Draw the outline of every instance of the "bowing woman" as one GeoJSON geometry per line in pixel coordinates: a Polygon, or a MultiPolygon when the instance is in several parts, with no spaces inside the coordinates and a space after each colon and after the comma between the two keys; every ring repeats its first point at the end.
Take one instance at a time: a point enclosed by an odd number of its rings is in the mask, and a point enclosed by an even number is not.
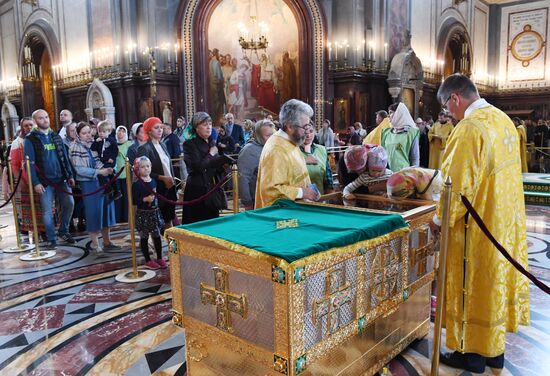
{"type": "MultiPolygon", "coordinates": [[[[169,153],[165,145],[161,141],[163,134],[163,124],[160,118],[154,117],[150,117],[143,122],[143,129],[148,141],[139,147],[137,157],[146,156],[151,162],[151,177],[157,181],[157,193],[172,201],[176,201],[176,192],[174,180],[174,174],[169,153]]],[[[159,198],[159,208],[165,223],[165,229],[172,227],[172,222],[175,218],[175,205],[166,202],[159,198]]]]}
{"type": "MultiPolygon", "coordinates": [[[[223,176],[224,172],[223,166],[229,162],[230,158],[220,155],[214,141],[210,139],[212,132],[212,120],[209,114],[202,112],[197,112],[192,116],[191,125],[196,137],[188,140],[183,144],[184,158],[188,172],[188,176],[184,192],[184,201],[188,201],[196,199],[204,195],[214,187],[220,180],[223,176]]],[[[227,207],[227,202],[222,188],[219,188],[205,200],[192,206],[183,206],[182,223],[186,224],[209,219],[215,218],[219,216],[219,210],[227,207]]]]}
{"type": "MultiPolygon", "coordinates": [[[[93,141],[92,131],[88,123],[80,122],[77,127],[77,139],[71,144],[70,151],[70,159],[76,172],[76,180],[81,189],[83,194],[88,194],[97,190],[100,186],[98,179],[98,175],[107,176],[113,173],[113,168],[103,168],[102,163],[95,159],[90,148],[93,141]]],[[[84,209],[86,224],[86,231],[89,232],[91,240],[91,250],[95,253],[97,257],[102,257],[104,250],[120,250],[121,248],[113,244],[110,239],[110,227],[115,225],[115,210],[113,201],[108,201],[102,191],[97,192],[99,193],[83,197],[84,209]],[[99,245],[98,238],[100,231],[103,238],[103,249],[99,245]]]]}

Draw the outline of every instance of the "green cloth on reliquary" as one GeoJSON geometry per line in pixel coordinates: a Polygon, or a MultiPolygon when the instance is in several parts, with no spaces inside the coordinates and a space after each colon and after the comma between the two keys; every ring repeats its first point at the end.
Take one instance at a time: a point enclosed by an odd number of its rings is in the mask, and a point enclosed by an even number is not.
{"type": "Polygon", "coordinates": [[[304,204],[282,199],[277,201],[271,206],[230,216],[184,225],[177,227],[196,233],[220,239],[277,257],[281,258],[290,263],[305,257],[337,247],[342,247],[378,237],[406,227],[406,223],[400,215],[365,212],[342,208],[327,207],[304,204]],[[277,228],[277,223],[285,227],[285,221],[296,219],[299,227],[277,228]]]}

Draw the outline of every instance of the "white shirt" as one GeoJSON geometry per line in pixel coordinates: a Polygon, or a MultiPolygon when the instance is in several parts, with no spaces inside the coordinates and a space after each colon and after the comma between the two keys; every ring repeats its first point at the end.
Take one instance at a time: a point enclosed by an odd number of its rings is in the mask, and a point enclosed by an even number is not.
{"type": "Polygon", "coordinates": [[[165,152],[160,143],[157,143],[153,142],[153,144],[156,150],[159,155],[163,168],[164,175],[167,176],[172,176],[170,166],[170,162],[171,164],[170,158],[165,152]]]}
{"type": "Polygon", "coordinates": [[[483,108],[490,106],[490,105],[485,99],[481,98],[470,104],[470,105],[466,110],[464,114],[464,117],[466,117],[472,112],[475,110],[483,108]]]}

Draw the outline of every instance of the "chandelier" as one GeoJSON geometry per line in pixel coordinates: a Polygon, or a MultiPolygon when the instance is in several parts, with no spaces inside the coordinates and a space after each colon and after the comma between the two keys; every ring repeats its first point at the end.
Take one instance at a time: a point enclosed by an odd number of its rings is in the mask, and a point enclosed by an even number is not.
{"type": "Polygon", "coordinates": [[[257,1],[254,0],[254,7],[250,6],[249,27],[242,23],[242,22],[238,24],[240,34],[239,39],[239,44],[244,51],[248,50],[253,51],[262,50],[266,50],[268,46],[268,41],[266,35],[269,29],[265,22],[258,22],[257,11],[257,1]]]}

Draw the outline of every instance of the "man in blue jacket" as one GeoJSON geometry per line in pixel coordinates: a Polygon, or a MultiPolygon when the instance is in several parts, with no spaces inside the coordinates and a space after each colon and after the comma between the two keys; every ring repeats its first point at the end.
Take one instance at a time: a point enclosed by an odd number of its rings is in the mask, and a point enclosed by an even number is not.
{"type": "Polygon", "coordinates": [[[58,205],[61,210],[59,230],[59,237],[64,241],[71,244],[75,242],[68,230],[74,206],[74,201],[72,196],[64,192],[70,192],[75,183],[73,170],[61,137],[50,128],[50,121],[47,111],[40,109],[33,112],[32,117],[36,126],[25,139],[24,151],[26,157],[30,158],[32,182],[35,192],[40,195],[41,206],[43,214],[43,221],[48,242],[45,249],[50,250],[56,249],[57,244],[52,209],[55,197],[58,201],[58,205]]]}

